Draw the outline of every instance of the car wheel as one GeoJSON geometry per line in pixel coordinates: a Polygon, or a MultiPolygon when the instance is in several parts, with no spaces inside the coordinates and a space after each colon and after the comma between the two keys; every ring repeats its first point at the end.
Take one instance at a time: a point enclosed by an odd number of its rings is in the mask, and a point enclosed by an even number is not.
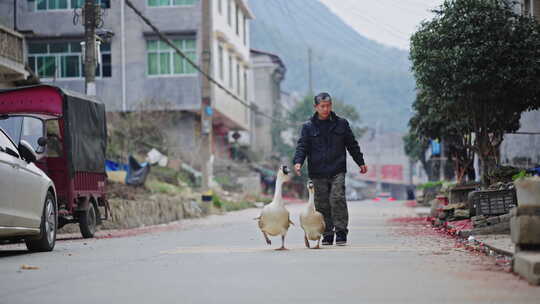
{"type": "Polygon", "coordinates": [[[26,247],[27,245],[28,250],[35,252],[41,252],[52,251],[55,245],[57,233],[57,212],[55,200],[53,195],[49,192],[48,192],[45,200],[40,228],[40,237],[37,239],[25,239],[26,247]]]}
{"type": "Polygon", "coordinates": [[[97,214],[94,203],[90,201],[88,210],[82,212],[79,217],[79,225],[81,233],[84,238],[93,238],[96,231],[97,223],[97,214]]]}

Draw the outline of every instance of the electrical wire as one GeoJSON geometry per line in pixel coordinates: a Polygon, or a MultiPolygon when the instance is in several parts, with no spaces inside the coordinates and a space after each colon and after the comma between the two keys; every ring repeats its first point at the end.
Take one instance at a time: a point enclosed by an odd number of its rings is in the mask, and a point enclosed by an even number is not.
{"type": "MultiPolygon", "coordinates": [[[[318,7],[313,7],[316,5],[315,1],[307,1],[310,5],[302,7],[294,5],[294,10],[298,11],[302,11],[303,14],[314,20],[318,20],[319,24],[325,29],[324,33],[328,38],[331,41],[336,39],[335,30],[336,24],[333,24],[324,18],[319,18],[312,13],[318,7]]],[[[367,45],[360,40],[346,35],[346,40],[341,42],[349,45],[349,47],[354,47],[358,50],[363,51],[369,55],[381,58],[382,60],[386,61],[387,64],[392,65],[391,58],[383,53],[384,47],[377,49],[367,45]]],[[[296,2],[292,1],[291,4],[299,4],[296,2]]],[[[291,15],[291,18],[295,18],[295,16],[291,15]]],[[[355,30],[351,28],[351,32],[355,30]]],[[[359,33],[358,37],[362,37],[359,33]]]]}
{"type": "Polygon", "coordinates": [[[183,58],[195,69],[203,76],[207,79],[212,83],[229,95],[235,100],[248,109],[254,113],[261,116],[269,119],[278,123],[279,123],[296,127],[301,124],[277,119],[265,113],[260,111],[253,106],[247,103],[231,91],[226,88],[217,81],[210,75],[204,71],[199,65],[192,60],[182,51],[168,38],[146,17],[136,8],[130,0],[124,0],[127,6],[128,6],[141,18],[143,22],[151,28],[161,40],[172,48],[177,54],[183,58]]]}

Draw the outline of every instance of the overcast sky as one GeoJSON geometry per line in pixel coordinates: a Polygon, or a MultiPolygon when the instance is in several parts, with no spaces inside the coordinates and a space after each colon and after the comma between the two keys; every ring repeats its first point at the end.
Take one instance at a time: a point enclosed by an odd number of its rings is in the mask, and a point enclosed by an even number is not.
{"type": "Polygon", "coordinates": [[[333,12],[339,16],[348,24],[363,35],[378,42],[403,49],[409,49],[409,38],[415,31],[422,20],[430,19],[434,16],[430,9],[437,8],[444,0],[319,0],[330,8],[333,12]]]}

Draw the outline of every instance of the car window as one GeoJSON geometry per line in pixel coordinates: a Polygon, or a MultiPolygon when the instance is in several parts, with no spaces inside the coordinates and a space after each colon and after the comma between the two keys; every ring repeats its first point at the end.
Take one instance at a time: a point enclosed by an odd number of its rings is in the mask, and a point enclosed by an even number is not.
{"type": "Polygon", "coordinates": [[[46,125],[47,147],[47,157],[61,157],[63,153],[62,144],[62,140],[58,120],[50,120],[46,121],[46,125]]]}
{"type": "Polygon", "coordinates": [[[26,140],[32,147],[36,152],[43,149],[38,145],[38,139],[43,136],[43,121],[39,119],[32,117],[24,117],[21,133],[21,140],[26,140]]]}
{"type": "Polygon", "coordinates": [[[19,116],[11,116],[6,119],[0,119],[0,128],[2,128],[6,134],[10,135],[9,136],[13,141],[13,142],[18,144],[20,140],[21,132],[23,121],[23,117],[19,116]]]}
{"type": "Polygon", "coordinates": [[[11,140],[9,138],[4,132],[1,128],[0,131],[0,148],[4,151],[7,149],[5,148],[9,148],[15,152],[19,151],[18,150],[11,140]]]}

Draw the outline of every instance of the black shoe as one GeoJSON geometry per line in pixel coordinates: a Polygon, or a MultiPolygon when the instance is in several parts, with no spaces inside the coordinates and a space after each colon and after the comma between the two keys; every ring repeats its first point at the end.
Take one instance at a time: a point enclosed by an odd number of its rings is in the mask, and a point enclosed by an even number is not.
{"type": "Polygon", "coordinates": [[[334,235],[332,234],[333,235],[328,235],[324,236],[322,241],[322,245],[326,246],[330,246],[333,245],[334,239],[334,235]]]}
{"type": "Polygon", "coordinates": [[[341,246],[345,246],[347,242],[347,233],[345,232],[337,232],[336,235],[336,245],[341,246]]]}

